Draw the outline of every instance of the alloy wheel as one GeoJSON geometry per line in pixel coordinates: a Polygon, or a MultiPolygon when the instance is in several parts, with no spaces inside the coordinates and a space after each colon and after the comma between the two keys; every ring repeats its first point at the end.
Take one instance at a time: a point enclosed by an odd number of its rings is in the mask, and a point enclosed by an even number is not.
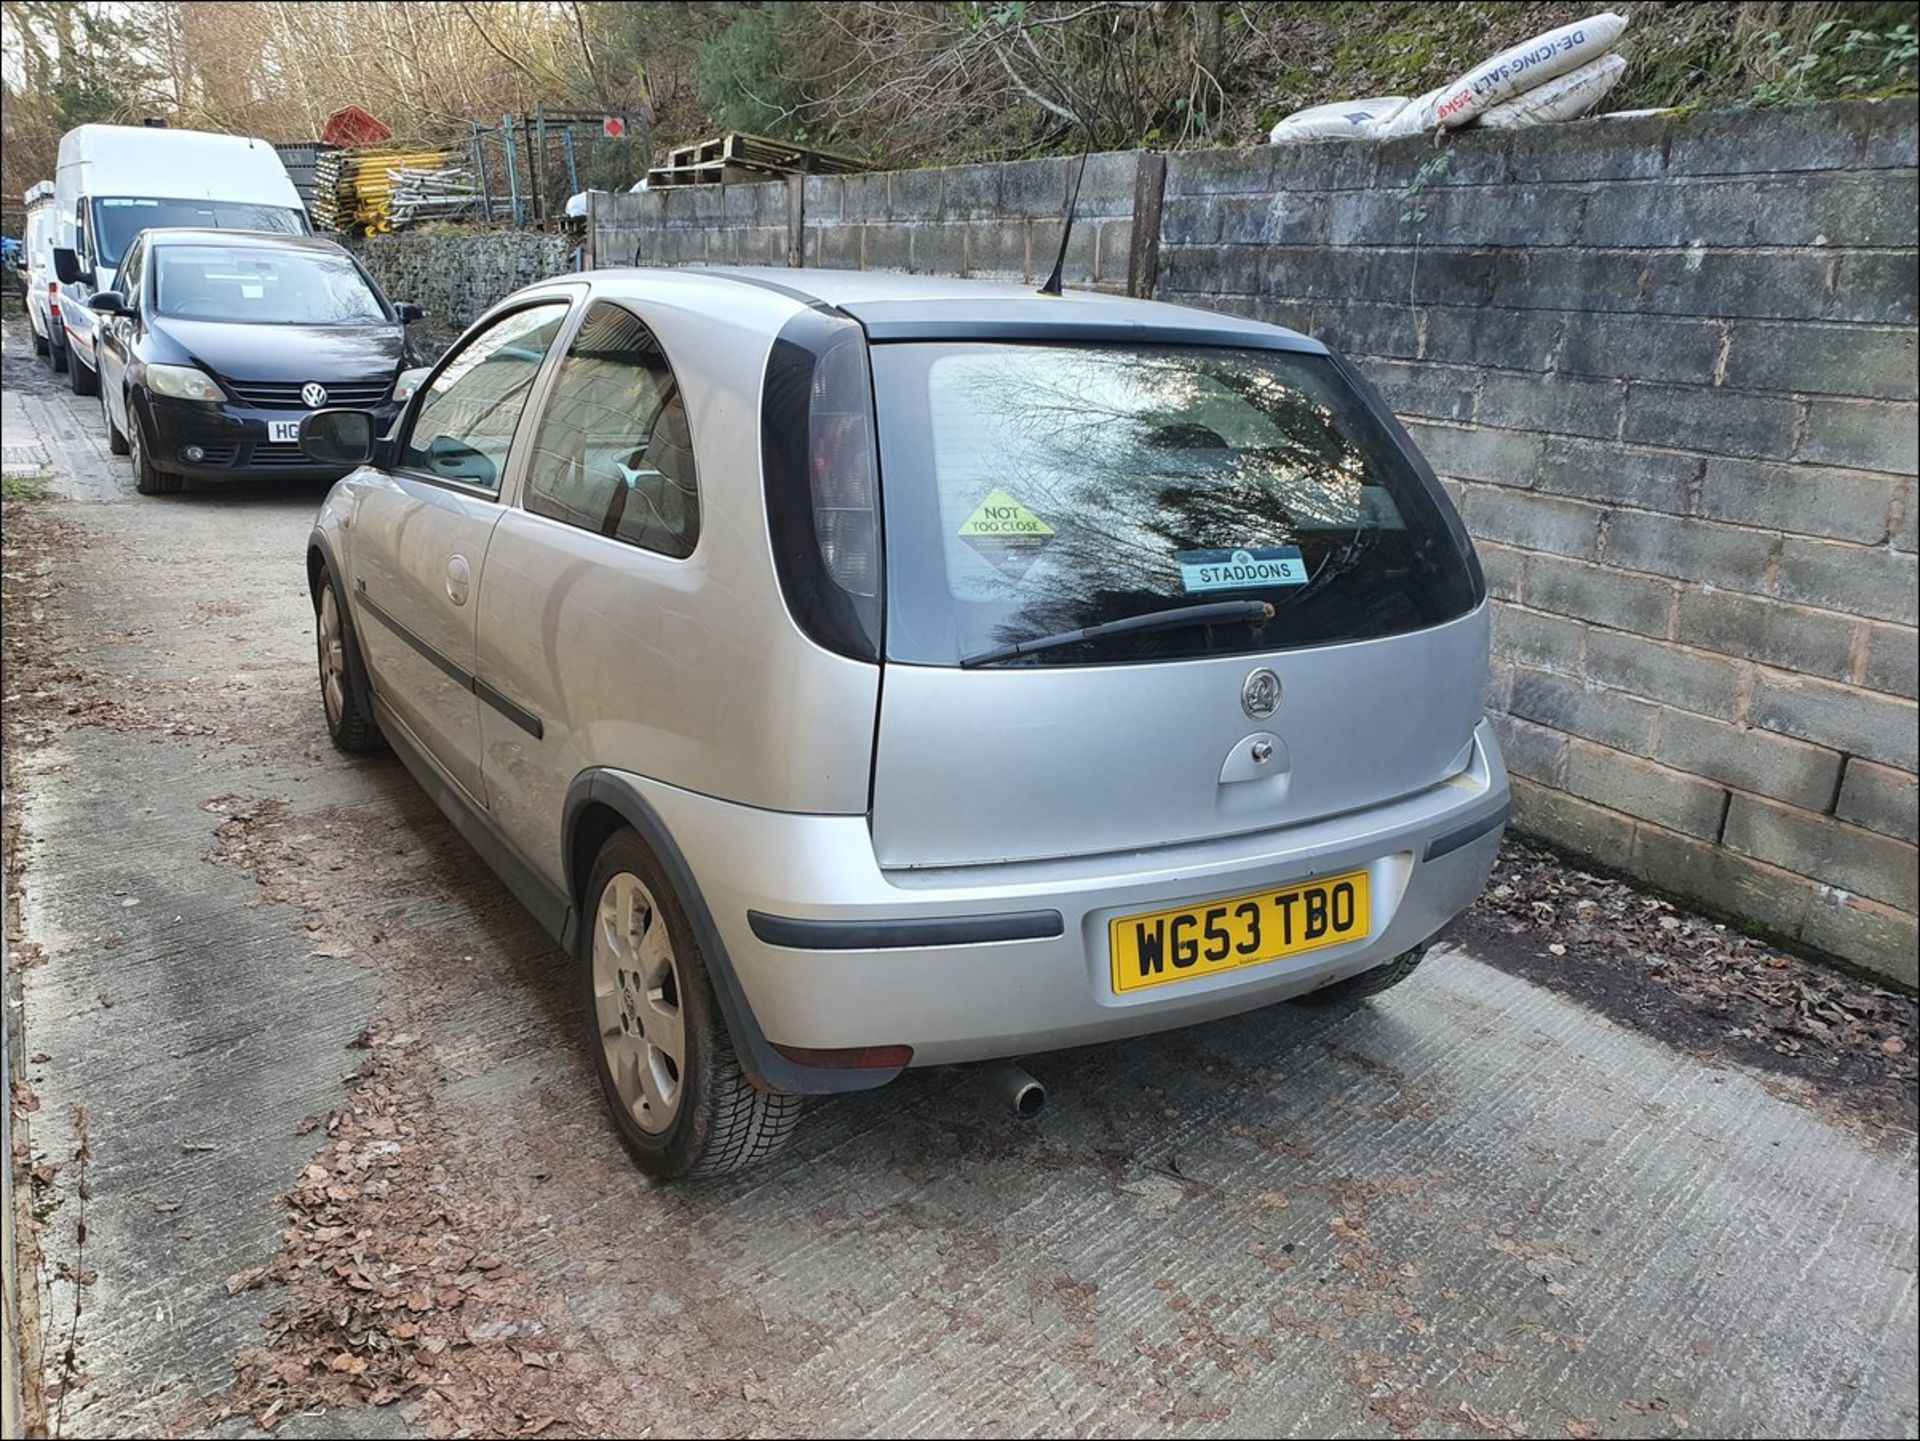
{"type": "Polygon", "coordinates": [[[344,632],[332,585],[328,583],[322,587],[318,620],[318,640],[319,664],[324,704],[329,725],[336,730],[341,726],[345,711],[346,660],[344,632]]]}
{"type": "Polygon", "coordinates": [[[686,1026],[681,1004],[680,975],[666,919],[649,888],[632,872],[615,873],[603,891],[593,931],[592,974],[596,1018],[608,1068],[620,1101],[636,1125],[650,1134],[664,1133],[680,1112],[686,1069],[686,1026]]]}

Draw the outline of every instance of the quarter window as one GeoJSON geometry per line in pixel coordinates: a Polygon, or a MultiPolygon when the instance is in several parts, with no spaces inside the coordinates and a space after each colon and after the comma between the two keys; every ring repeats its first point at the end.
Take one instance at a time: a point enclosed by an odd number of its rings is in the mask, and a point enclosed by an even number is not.
{"type": "Polygon", "coordinates": [[[588,313],[560,369],[537,435],[526,486],[525,503],[529,511],[671,557],[684,558],[692,552],[699,532],[699,506],[690,430],[681,390],[655,335],[640,319],[619,305],[598,301],[588,313]]]}
{"type": "Polygon", "coordinates": [[[129,309],[136,311],[141,309],[141,293],[147,252],[145,246],[137,242],[129,251],[116,282],[129,309]]]}
{"type": "Polygon", "coordinates": [[[401,467],[497,493],[515,432],[536,375],[564,319],[566,301],[531,306],[503,316],[452,355],[432,380],[415,416],[400,458],[401,467]]]}

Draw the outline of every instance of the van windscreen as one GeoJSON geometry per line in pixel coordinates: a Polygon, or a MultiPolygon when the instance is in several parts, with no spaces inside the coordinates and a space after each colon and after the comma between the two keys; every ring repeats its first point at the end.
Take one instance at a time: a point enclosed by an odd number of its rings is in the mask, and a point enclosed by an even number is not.
{"type": "Polygon", "coordinates": [[[124,197],[98,197],[93,203],[96,261],[117,269],[128,245],[141,231],[156,228],[199,228],[303,234],[307,229],[303,212],[286,207],[261,204],[192,199],[124,197]]]}
{"type": "Polygon", "coordinates": [[[1052,665],[1158,660],[1275,650],[1373,638],[1437,625],[1470,611],[1479,599],[1476,567],[1451,508],[1329,356],[1305,353],[1204,347],[1088,344],[890,343],[872,347],[887,552],[886,656],[895,661],[943,666],[1025,640],[1184,606],[1208,606],[1243,617],[1206,625],[1151,628],[1020,656],[1013,664],[1052,665]],[[1271,605],[1234,608],[1218,603],[1245,599],[1271,605]]]}

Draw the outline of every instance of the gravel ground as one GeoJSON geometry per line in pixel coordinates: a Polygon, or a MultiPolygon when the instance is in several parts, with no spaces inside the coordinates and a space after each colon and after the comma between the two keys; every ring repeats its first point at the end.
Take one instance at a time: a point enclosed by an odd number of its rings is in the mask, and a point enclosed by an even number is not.
{"type": "Polygon", "coordinates": [[[1406,987],[1344,1015],[1265,1012],[1166,1036],[1036,1059],[1054,1102],[1032,1126],[992,1108],[969,1073],[914,1073],[885,1091],[821,1106],[780,1164],[710,1185],[658,1189],[632,1171],[598,1111],[560,958],[391,759],[351,763],[328,747],[318,713],[299,554],[319,493],[263,486],[142,501],[99,439],[95,406],[48,387],[9,327],[2,359],[10,425],[30,424],[55,456],[55,500],[7,507],[4,563],[8,928],[23,961],[25,1170],[42,1256],[35,1287],[45,1398],[61,1434],[517,1435],[1086,1434],[1453,1436],[1916,1435],[1913,1007],[1531,852],[1511,847],[1487,901],[1406,987]]]}

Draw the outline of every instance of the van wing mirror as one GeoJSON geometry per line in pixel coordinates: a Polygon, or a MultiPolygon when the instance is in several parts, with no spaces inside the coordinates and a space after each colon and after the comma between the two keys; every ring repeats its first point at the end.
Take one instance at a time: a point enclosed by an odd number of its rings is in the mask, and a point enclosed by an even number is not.
{"type": "Polygon", "coordinates": [[[408,301],[396,302],[394,309],[398,318],[403,325],[415,322],[424,318],[426,313],[418,304],[408,301]]]}
{"type": "Polygon", "coordinates": [[[304,455],[320,465],[351,467],[366,463],[373,456],[375,440],[374,416],[367,411],[337,407],[312,412],[300,420],[298,442],[304,455]]]}
{"type": "Polygon", "coordinates": [[[92,283],[92,274],[90,269],[82,265],[77,252],[71,248],[57,247],[53,250],[54,269],[58,280],[63,284],[92,283]]]}

